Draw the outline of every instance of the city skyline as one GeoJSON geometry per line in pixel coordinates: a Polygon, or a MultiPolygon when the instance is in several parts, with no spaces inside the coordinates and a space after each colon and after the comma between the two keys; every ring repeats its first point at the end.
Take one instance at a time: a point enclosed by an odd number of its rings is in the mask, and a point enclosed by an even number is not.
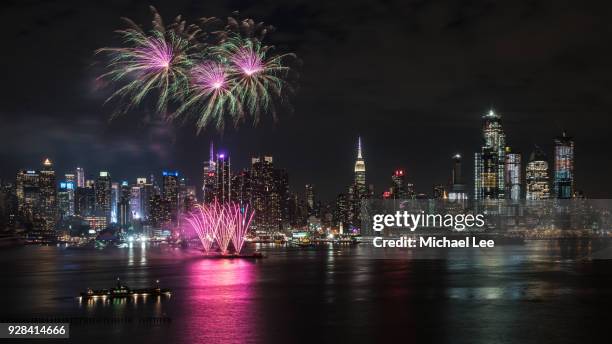
{"type": "MultiPolygon", "coordinates": [[[[435,197],[435,187],[439,185],[444,187],[446,192],[451,192],[455,183],[453,178],[457,171],[451,160],[459,160],[460,174],[467,176],[475,176],[471,178],[461,177],[461,187],[469,197],[479,199],[476,183],[477,179],[475,170],[471,169],[478,158],[473,158],[468,154],[457,152],[448,157],[447,176],[446,180],[442,180],[426,185],[412,179],[405,166],[397,166],[387,172],[387,177],[377,182],[368,174],[365,178],[365,164],[361,136],[358,136],[353,160],[354,168],[353,175],[347,174],[349,182],[343,184],[337,183],[335,189],[320,193],[316,183],[310,182],[303,184],[298,184],[290,178],[289,183],[291,190],[302,190],[304,185],[317,188],[317,195],[322,202],[333,202],[338,194],[347,192],[345,185],[355,183],[363,185],[359,193],[375,197],[382,197],[398,183],[395,179],[400,171],[403,180],[409,183],[412,191],[415,195],[420,194],[435,197]]],[[[505,136],[501,128],[503,137],[500,149],[505,152],[501,159],[499,170],[496,174],[508,177],[510,171],[504,171],[506,165],[517,164],[518,173],[509,178],[514,178],[517,190],[512,191],[513,186],[509,185],[510,181],[500,180],[500,198],[509,198],[516,199],[525,197],[529,162],[533,160],[535,154],[541,155],[541,160],[547,162],[549,197],[554,198],[557,194],[554,190],[556,181],[554,177],[556,152],[560,140],[568,140],[571,144],[571,176],[568,180],[571,184],[571,193],[562,198],[569,198],[574,191],[584,192],[583,188],[575,188],[574,153],[574,144],[573,137],[566,137],[567,133],[564,129],[560,134],[551,139],[555,144],[548,155],[540,145],[535,145],[527,153],[514,150],[515,145],[506,145],[505,136]]],[[[134,182],[139,178],[165,175],[166,171],[175,171],[188,181],[190,185],[195,185],[199,196],[206,178],[202,173],[215,168],[216,160],[220,158],[222,162],[227,159],[227,167],[229,172],[231,152],[222,148],[215,153],[213,140],[211,140],[208,153],[208,159],[203,159],[198,176],[192,177],[182,170],[171,167],[165,167],[156,171],[146,170],[127,177],[115,177],[113,181],[134,182]]],[[[92,180],[97,178],[99,172],[112,170],[107,167],[97,171],[86,168],[81,164],[71,169],[65,169],[66,178],[78,178],[77,184],[82,185],[86,179],[92,180]]],[[[273,157],[273,154],[254,154],[248,158],[250,164],[232,162],[231,174],[248,169],[252,164],[253,160],[262,157],[273,157]]],[[[501,115],[490,110],[480,117],[486,120],[492,117],[501,119],[501,115]]],[[[13,180],[9,177],[0,179],[9,183],[13,180]]],[[[304,191],[297,191],[296,194],[307,197],[304,191]]],[[[49,162],[50,158],[45,155],[43,165],[49,162]]],[[[29,167],[22,167],[18,170],[33,170],[29,167]]],[[[201,200],[205,200],[206,196],[202,195],[201,200]]],[[[296,174],[289,173],[293,178],[296,174]]],[[[487,135],[485,130],[485,141],[487,135]]]]}

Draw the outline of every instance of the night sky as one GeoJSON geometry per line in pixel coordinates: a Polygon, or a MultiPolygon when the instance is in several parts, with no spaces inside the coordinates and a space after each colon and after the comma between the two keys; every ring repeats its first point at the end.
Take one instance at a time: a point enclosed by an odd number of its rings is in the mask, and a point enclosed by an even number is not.
{"type": "Polygon", "coordinates": [[[293,190],[301,191],[305,183],[315,183],[318,194],[326,200],[345,190],[352,179],[357,136],[362,135],[368,180],[380,193],[389,183],[393,169],[403,166],[418,191],[431,194],[432,183],[449,183],[452,154],[459,152],[465,156],[464,173],[471,181],[473,154],[481,145],[481,115],[491,107],[503,115],[508,144],[524,155],[524,163],[536,143],[552,158],[552,140],[564,127],[576,141],[576,186],[592,198],[611,197],[612,146],[610,142],[612,91],[612,30],[610,2],[544,1],[335,1],[119,1],[11,1],[0,4],[2,35],[0,98],[0,178],[13,179],[18,168],[39,168],[44,157],[52,158],[60,175],[82,165],[91,176],[101,169],[110,171],[114,180],[130,179],[167,169],[179,169],[199,186],[202,161],[207,160],[210,140],[230,154],[234,168],[247,167],[253,154],[272,154],[276,165],[288,170],[293,190]],[[144,108],[109,122],[113,107],[102,105],[110,90],[98,90],[94,81],[101,69],[92,52],[99,47],[118,45],[113,30],[123,27],[120,17],[125,16],[147,26],[150,21],[149,4],[155,5],[167,20],[180,13],[190,20],[205,16],[225,17],[236,11],[277,27],[267,42],[276,45],[279,52],[296,52],[302,62],[294,64],[299,76],[296,93],[291,99],[293,110],[279,113],[279,122],[265,121],[255,128],[244,126],[220,135],[213,131],[196,134],[193,126],[156,121],[144,108]]]}

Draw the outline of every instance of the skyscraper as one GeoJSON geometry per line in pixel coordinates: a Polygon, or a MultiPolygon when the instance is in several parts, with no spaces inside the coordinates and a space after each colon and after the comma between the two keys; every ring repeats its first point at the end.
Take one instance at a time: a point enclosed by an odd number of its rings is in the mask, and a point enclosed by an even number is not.
{"type": "Polygon", "coordinates": [[[111,182],[111,223],[119,223],[119,205],[121,191],[120,193],[120,187],[119,183],[115,182],[111,182]]]}
{"type": "Polygon", "coordinates": [[[142,190],[141,185],[137,184],[130,187],[130,196],[129,203],[130,207],[131,219],[138,220],[143,219],[142,200],[142,190]]]}
{"type": "Polygon", "coordinates": [[[574,193],[574,143],[573,138],[567,136],[565,131],[563,131],[562,135],[554,139],[554,180],[553,189],[555,197],[561,199],[568,199],[572,197],[574,193]]]}
{"type": "Polygon", "coordinates": [[[111,219],[111,178],[109,173],[105,171],[101,171],[98,177],[95,181],[95,190],[96,206],[95,210],[97,216],[102,216],[106,218],[107,223],[110,223],[111,219]]]}
{"type": "Polygon", "coordinates": [[[526,200],[541,200],[550,198],[550,191],[548,170],[549,168],[546,156],[540,148],[537,146],[530,156],[530,159],[526,167],[526,200]]]}
{"type": "Polygon", "coordinates": [[[211,140],[210,149],[209,161],[204,162],[203,171],[202,200],[205,203],[211,203],[215,199],[216,195],[216,163],[215,159],[213,146],[213,142],[211,140]]]}
{"type": "Polygon", "coordinates": [[[83,217],[89,217],[95,215],[96,201],[96,197],[95,190],[93,186],[89,186],[85,183],[86,187],[77,187],[76,191],[75,200],[75,211],[76,215],[83,217]]]}
{"type": "Polygon", "coordinates": [[[120,186],[120,192],[118,206],[118,223],[121,227],[121,228],[125,229],[129,228],[131,221],[132,216],[131,215],[130,203],[131,195],[131,189],[127,181],[123,181],[120,186]]]}
{"type": "Polygon", "coordinates": [[[362,148],[361,139],[362,138],[358,137],[358,141],[357,158],[355,162],[354,171],[355,175],[354,178],[355,192],[358,199],[365,198],[368,192],[366,184],[366,168],[362,153],[362,148]]]}
{"type": "Polygon", "coordinates": [[[215,197],[219,202],[223,203],[231,201],[231,178],[232,180],[231,171],[231,165],[230,158],[227,154],[223,153],[219,153],[216,160],[215,165],[215,174],[214,176],[215,180],[214,189],[215,193],[215,197]]]}
{"type": "Polygon", "coordinates": [[[85,173],[83,168],[79,167],[77,167],[76,170],[76,186],[81,188],[85,187],[85,173]]]}
{"type": "Polygon", "coordinates": [[[57,222],[57,187],[55,171],[53,169],[51,161],[49,159],[45,159],[44,163],[39,175],[40,199],[40,210],[41,218],[43,221],[43,229],[48,230],[53,230],[57,222]]]}
{"type": "Polygon", "coordinates": [[[366,170],[365,163],[362,152],[362,146],[361,139],[359,136],[358,138],[357,157],[355,162],[354,171],[354,182],[349,188],[348,194],[349,196],[349,202],[351,210],[350,217],[350,222],[353,227],[361,227],[361,201],[369,196],[369,191],[366,182],[366,170]]]}
{"type": "Polygon", "coordinates": [[[491,110],[483,116],[483,145],[480,152],[475,153],[474,199],[499,199],[504,198],[505,184],[504,179],[505,147],[505,134],[502,127],[501,116],[491,110]]]}
{"type": "Polygon", "coordinates": [[[505,174],[504,179],[506,184],[505,191],[506,198],[512,200],[517,201],[521,199],[522,167],[521,160],[522,158],[520,153],[512,153],[509,146],[506,150],[505,163],[505,174]]]}
{"type": "Polygon", "coordinates": [[[334,220],[335,224],[339,227],[341,234],[349,227],[350,223],[350,214],[349,203],[347,195],[342,193],[336,197],[336,202],[334,210],[334,220]]]}
{"type": "Polygon", "coordinates": [[[151,212],[150,211],[150,199],[155,193],[155,189],[153,184],[145,177],[138,177],[137,180],[137,184],[140,188],[141,198],[141,208],[142,212],[140,217],[145,220],[149,220],[151,212]]]}
{"type": "Polygon", "coordinates": [[[306,184],[305,187],[305,197],[307,208],[308,217],[312,216],[316,216],[315,206],[316,206],[315,198],[314,185],[312,184],[306,184]]]}
{"type": "Polygon", "coordinates": [[[400,168],[395,170],[391,177],[392,181],[391,194],[390,196],[394,199],[405,199],[412,198],[412,192],[408,188],[408,183],[407,183],[405,170],[400,168]]]}
{"type": "Polygon", "coordinates": [[[58,192],[58,206],[59,214],[62,219],[75,215],[75,184],[74,180],[70,181],[66,181],[60,182],[60,186],[58,192]]]}
{"type": "Polygon", "coordinates": [[[166,208],[165,216],[165,221],[176,221],[178,216],[179,202],[179,173],[176,171],[163,171],[162,175],[163,189],[163,197],[164,204],[166,208]]]}
{"type": "Polygon", "coordinates": [[[451,180],[450,191],[448,195],[449,199],[454,201],[465,200],[468,198],[463,178],[462,167],[462,156],[457,153],[452,157],[453,163],[451,174],[451,180]]]}
{"type": "Polygon", "coordinates": [[[16,180],[16,187],[15,194],[16,192],[18,216],[25,222],[31,223],[37,215],[40,197],[39,176],[39,172],[32,170],[20,170],[17,175],[16,180]]]}
{"type": "Polygon", "coordinates": [[[250,204],[255,213],[253,221],[254,228],[259,231],[276,231],[281,229],[282,221],[282,209],[283,199],[289,195],[283,195],[287,180],[285,175],[280,181],[279,177],[282,173],[274,170],[273,160],[272,156],[252,157],[250,173],[251,179],[250,183],[251,187],[251,199],[250,204]]]}

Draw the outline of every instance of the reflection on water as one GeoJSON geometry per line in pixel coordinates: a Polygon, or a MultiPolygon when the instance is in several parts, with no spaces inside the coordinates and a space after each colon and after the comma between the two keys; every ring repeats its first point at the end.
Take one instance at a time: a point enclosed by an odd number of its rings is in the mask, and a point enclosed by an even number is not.
{"type": "Polygon", "coordinates": [[[192,333],[192,337],[196,342],[207,343],[243,342],[244,336],[254,338],[256,334],[255,322],[257,318],[258,309],[254,301],[255,277],[256,262],[237,259],[196,259],[187,265],[187,270],[190,277],[187,282],[187,288],[188,297],[181,298],[185,307],[190,309],[189,313],[179,325],[181,329],[187,333],[192,333]]]}
{"type": "Polygon", "coordinates": [[[612,264],[610,260],[591,260],[589,255],[607,249],[599,243],[587,241],[534,241],[520,246],[501,246],[493,250],[450,250],[419,252],[407,250],[373,250],[371,246],[343,247],[326,247],[306,249],[259,247],[269,258],[261,260],[223,259],[205,259],[197,251],[145,246],[138,243],[125,248],[100,251],[74,250],[52,247],[23,247],[0,252],[0,263],[4,266],[0,299],[0,316],[18,318],[37,316],[105,318],[127,318],[166,317],[172,319],[171,324],[145,327],[132,324],[93,324],[74,327],[71,331],[75,343],[106,343],[110,341],[184,343],[241,343],[245,342],[282,343],[297,341],[353,342],[394,340],[400,342],[490,343],[502,341],[529,342],[531,333],[538,331],[542,333],[540,342],[568,343],[580,341],[586,333],[593,333],[606,328],[612,291],[612,264]],[[99,289],[112,287],[117,277],[130,288],[149,288],[159,279],[161,287],[173,289],[172,297],[142,296],[119,299],[80,300],[74,297],[87,288],[99,289]]]}

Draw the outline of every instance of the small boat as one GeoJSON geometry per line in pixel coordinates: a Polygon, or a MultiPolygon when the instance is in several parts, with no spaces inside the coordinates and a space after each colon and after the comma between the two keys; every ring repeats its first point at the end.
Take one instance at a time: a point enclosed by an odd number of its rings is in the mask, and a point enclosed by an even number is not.
{"type": "Polygon", "coordinates": [[[85,291],[80,293],[80,298],[90,299],[122,298],[144,296],[171,296],[171,289],[163,289],[159,287],[159,280],[156,281],[158,285],[152,288],[138,289],[131,289],[125,285],[121,284],[120,279],[117,279],[117,285],[115,288],[105,289],[100,289],[96,290],[89,288],[85,291]]]}

